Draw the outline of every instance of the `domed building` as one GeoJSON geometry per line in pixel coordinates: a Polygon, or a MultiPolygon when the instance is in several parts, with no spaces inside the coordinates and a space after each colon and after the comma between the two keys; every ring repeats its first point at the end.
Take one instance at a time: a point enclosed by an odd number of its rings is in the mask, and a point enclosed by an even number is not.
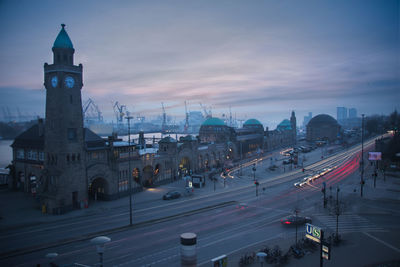
{"type": "Polygon", "coordinates": [[[243,125],[243,129],[250,129],[255,132],[263,133],[264,130],[263,127],[262,123],[256,119],[250,119],[246,121],[245,122],[243,125]]]}
{"type": "Polygon", "coordinates": [[[292,126],[290,121],[288,119],[284,119],[279,125],[278,123],[277,130],[282,131],[288,130],[292,130],[292,126]]]}
{"type": "Polygon", "coordinates": [[[199,135],[200,142],[205,143],[213,143],[211,142],[218,143],[222,143],[226,142],[230,140],[233,134],[233,132],[232,128],[226,125],[223,120],[220,119],[215,117],[211,117],[202,123],[202,124],[200,128],[199,135]]]}
{"type": "Polygon", "coordinates": [[[312,118],[309,122],[306,127],[306,137],[307,141],[311,142],[320,141],[327,141],[331,142],[337,139],[340,131],[340,126],[334,118],[326,114],[321,114],[312,118]]]}

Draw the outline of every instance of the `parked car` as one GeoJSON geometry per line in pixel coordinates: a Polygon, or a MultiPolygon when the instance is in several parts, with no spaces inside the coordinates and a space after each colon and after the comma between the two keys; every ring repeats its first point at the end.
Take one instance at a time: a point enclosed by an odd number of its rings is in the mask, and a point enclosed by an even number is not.
{"type": "Polygon", "coordinates": [[[177,191],[171,191],[167,192],[165,195],[164,193],[163,199],[166,200],[176,199],[180,197],[182,195],[177,191]]]}
{"type": "Polygon", "coordinates": [[[311,223],[312,221],[312,219],[310,217],[300,216],[291,215],[281,219],[281,224],[286,225],[302,225],[306,223],[311,223]]]}

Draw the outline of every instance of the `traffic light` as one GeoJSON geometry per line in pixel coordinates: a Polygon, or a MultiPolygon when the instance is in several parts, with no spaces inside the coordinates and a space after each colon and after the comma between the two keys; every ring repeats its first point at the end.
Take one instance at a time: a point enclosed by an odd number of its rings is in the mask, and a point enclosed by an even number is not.
{"type": "Polygon", "coordinates": [[[257,186],[260,184],[258,183],[260,182],[256,181],[253,183],[257,186]]]}

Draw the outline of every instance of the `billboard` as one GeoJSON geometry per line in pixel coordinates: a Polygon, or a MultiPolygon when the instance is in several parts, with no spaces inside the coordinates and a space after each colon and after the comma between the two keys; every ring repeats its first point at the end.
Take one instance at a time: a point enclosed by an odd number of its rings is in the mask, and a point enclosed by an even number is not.
{"type": "Polygon", "coordinates": [[[374,161],[378,160],[382,160],[382,157],[381,152],[369,152],[369,158],[367,159],[374,161]]]}
{"type": "Polygon", "coordinates": [[[322,232],[321,228],[318,227],[308,223],[306,225],[306,238],[307,238],[319,243],[321,242],[321,232],[322,232]]]}

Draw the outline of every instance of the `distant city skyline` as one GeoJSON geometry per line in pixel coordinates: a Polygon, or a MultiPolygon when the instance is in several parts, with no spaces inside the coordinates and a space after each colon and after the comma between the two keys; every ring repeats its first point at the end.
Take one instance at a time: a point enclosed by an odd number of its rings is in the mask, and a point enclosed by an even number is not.
{"type": "Polygon", "coordinates": [[[274,127],[295,110],[299,126],[310,111],[314,116],[324,113],[336,118],[336,107],[357,108],[357,114],[387,114],[400,109],[400,64],[399,1],[308,1],[296,2],[254,1],[250,2],[236,1],[118,1],[111,3],[107,1],[1,1],[0,6],[0,31],[2,38],[0,53],[0,112],[7,107],[16,114],[18,107],[22,113],[44,115],[45,91],[43,84],[43,63],[52,63],[52,46],[63,22],[75,47],[75,64],[82,63],[84,76],[83,99],[92,98],[108,121],[115,120],[111,103],[116,100],[127,106],[131,113],[154,117],[161,114],[161,101],[165,105],[167,114],[178,121],[184,119],[185,110],[184,101],[188,101],[190,111],[201,110],[199,103],[212,108],[213,116],[229,115],[230,106],[233,115],[240,119],[256,118],[269,127],[274,127]]]}

